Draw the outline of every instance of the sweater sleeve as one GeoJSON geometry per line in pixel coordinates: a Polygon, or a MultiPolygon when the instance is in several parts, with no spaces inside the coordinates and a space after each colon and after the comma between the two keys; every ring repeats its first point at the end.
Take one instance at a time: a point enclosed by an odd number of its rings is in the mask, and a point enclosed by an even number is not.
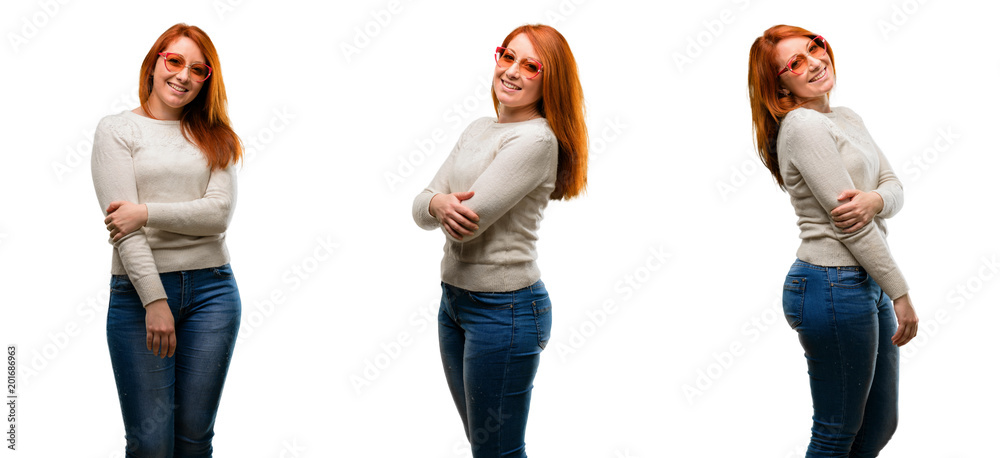
{"type": "MultiPolygon", "coordinates": [[[[875,190],[883,199],[883,209],[876,215],[883,218],[889,218],[893,216],[901,210],[903,203],[903,189],[902,184],[894,172],[889,162],[882,151],[872,139],[872,143],[877,151],[879,163],[879,171],[878,184],[875,190]]],[[[839,107],[838,109],[855,119],[867,134],[867,130],[861,117],[854,111],[846,107],[839,107]]]]}
{"type": "MultiPolygon", "coordinates": [[[[120,200],[138,202],[138,196],[131,153],[138,134],[135,126],[119,116],[109,116],[102,119],[96,130],[91,161],[92,176],[99,203],[103,212],[111,202],[120,200]]],[[[148,305],[157,299],[166,299],[166,295],[149,245],[144,231],[140,229],[123,237],[116,242],[109,237],[109,242],[116,248],[126,272],[137,291],[144,306],[148,305]]]]}
{"type": "Polygon", "coordinates": [[[467,242],[476,238],[530,193],[541,185],[555,173],[558,154],[558,143],[546,126],[534,126],[516,133],[502,142],[494,159],[482,174],[478,177],[469,190],[475,192],[474,196],[463,203],[479,216],[478,230],[456,242],[467,242]]]}
{"type": "Polygon", "coordinates": [[[874,191],[880,194],[883,200],[883,209],[876,215],[883,218],[890,218],[900,211],[903,205],[903,189],[902,184],[894,172],[888,160],[879,148],[876,146],[879,162],[879,171],[878,186],[874,191]]]}
{"type": "Polygon", "coordinates": [[[839,241],[844,244],[854,257],[891,298],[895,299],[908,292],[908,286],[891,253],[887,243],[876,224],[868,224],[856,232],[846,233],[837,229],[830,213],[840,203],[835,199],[843,190],[856,188],[842,160],[832,131],[826,120],[817,116],[789,116],[783,122],[784,140],[779,147],[792,165],[798,170],[813,196],[825,210],[825,215],[839,241]]]}
{"type": "Polygon", "coordinates": [[[226,231],[231,220],[235,204],[237,191],[235,166],[231,165],[223,169],[215,169],[211,173],[204,197],[192,201],[169,203],[146,203],[148,213],[147,226],[176,233],[195,236],[205,236],[221,234],[226,231]]]}
{"type": "Polygon", "coordinates": [[[416,224],[423,229],[428,230],[433,230],[440,227],[438,220],[429,213],[429,204],[434,195],[441,193],[447,194],[452,192],[449,181],[455,156],[458,154],[466,132],[463,132],[456,144],[428,186],[420,193],[415,197],[412,208],[412,215],[416,224]]]}

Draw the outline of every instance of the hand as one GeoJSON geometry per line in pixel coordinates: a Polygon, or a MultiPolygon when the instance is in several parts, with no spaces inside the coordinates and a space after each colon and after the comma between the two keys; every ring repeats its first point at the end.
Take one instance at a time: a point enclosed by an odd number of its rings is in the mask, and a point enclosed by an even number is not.
{"type": "Polygon", "coordinates": [[[897,332],[893,335],[891,340],[893,344],[900,346],[904,345],[916,336],[918,325],[918,319],[910,301],[907,293],[893,301],[894,308],[898,323],[898,327],[897,332]]]}
{"type": "Polygon", "coordinates": [[[173,315],[166,300],[162,299],[153,302],[146,306],[146,339],[147,349],[152,351],[157,356],[162,357],[173,357],[176,347],[176,338],[173,315]]]}
{"type": "Polygon", "coordinates": [[[429,205],[429,213],[435,217],[446,231],[455,239],[462,240],[464,236],[472,235],[478,228],[479,216],[473,211],[460,203],[473,197],[474,191],[446,194],[440,193],[433,196],[429,205]]]}
{"type": "Polygon", "coordinates": [[[108,214],[104,221],[113,241],[117,242],[123,237],[137,230],[145,225],[148,220],[148,211],[145,204],[135,204],[128,201],[115,201],[110,203],[106,211],[108,214]]]}
{"type": "Polygon", "coordinates": [[[843,191],[837,198],[838,201],[847,201],[830,211],[836,226],[846,233],[851,233],[859,230],[872,221],[875,215],[883,209],[884,201],[877,191],[865,192],[856,189],[843,191]]]}

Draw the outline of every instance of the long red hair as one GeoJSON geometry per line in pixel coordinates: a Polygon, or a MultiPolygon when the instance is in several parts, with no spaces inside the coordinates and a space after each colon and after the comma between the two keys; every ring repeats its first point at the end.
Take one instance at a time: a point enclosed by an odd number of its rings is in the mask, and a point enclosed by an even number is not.
{"type": "Polygon", "coordinates": [[[196,26],[178,23],[165,31],[152,46],[143,61],[140,72],[139,97],[143,110],[147,116],[155,119],[149,109],[148,100],[153,88],[153,72],[158,59],[158,53],[165,51],[167,45],[182,37],[187,37],[195,42],[204,56],[207,64],[212,70],[211,76],[202,87],[195,99],[183,107],[180,121],[184,137],[199,147],[202,151],[211,169],[222,168],[239,161],[243,153],[242,142],[232,128],[228,114],[227,98],[218,54],[212,42],[206,33],[196,26]]]}
{"type": "MultiPolygon", "coordinates": [[[[770,171],[780,187],[784,190],[784,183],[779,170],[776,141],[780,122],[791,111],[802,106],[804,102],[793,95],[783,95],[780,91],[780,79],[777,75],[781,68],[777,63],[776,44],[785,38],[800,37],[815,38],[817,35],[803,28],[785,25],[776,25],[766,30],[763,35],[757,38],[752,45],[749,56],[748,88],[751,107],[756,149],[761,160],[770,171]]],[[[827,51],[831,64],[831,69],[836,75],[833,50],[827,42],[827,51]]]]}
{"type": "MultiPolygon", "coordinates": [[[[575,59],[565,38],[554,28],[544,25],[524,25],[513,30],[504,40],[502,45],[506,47],[513,38],[522,33],[529,39],[543,65],[541,86],[542,94],[536,106],[538,113],[545,117],[558,142],[558,168],[555,188],[550,198],[554,200],[568,200],[581,194],[586,188],[587,178],[588,141],[582,88],[579,79],[575,59]]],[[[490,89],[495,110],[499,115],[499,102],[494,91],[490,89]]]]}

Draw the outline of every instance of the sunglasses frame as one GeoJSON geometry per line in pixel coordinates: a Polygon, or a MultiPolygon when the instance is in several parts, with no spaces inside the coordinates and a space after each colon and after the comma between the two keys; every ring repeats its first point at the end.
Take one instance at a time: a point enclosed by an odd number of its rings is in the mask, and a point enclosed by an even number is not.
{"type": "MultiPolygon", "coordinates": [[[[167,63],[167,59],[172,55],[176,55],[181,57],[186,63],[186,59],[184,59],[184,56],[178,53],[165,52],[161,52],[157,54],[163,58],[165,68],[168,73],[178,73],[182,70],[171,71],[167,63]]],[[[202,65],[208,68],[208,74],[205,78],[200,80],[195,79],[193,80],[199,83],[202,83],[211,77],[213,72],[212,68],[208,65],[204,63],[196,63],[192,64],[183,66],[188,69],[190,74],[191,67],[195,65],[202,65]]]]}
{"type": "MultiPolygon", "coordinates": [[[[786,72],[790,72],[795,75],[801,75],[806,72],[797,72],[791,69],[791,65],[798,55],[805,55],[807,59],[812,55],[799,53],[794,56],[787,62],[785,66],[777,75],[779,77],[786,72]]],[[[828,51],[827,42],[821,35],[817,35],[810,40],[810,44],[818,40],[822,42],[823,46],[823,55],[826,55],[828,51]]],[[[808,46],[807,49],[808,52],[808,46]]]]}
{"type": "MultiPolygon", "coordinates": [[[[520,62],[529,61],[537,65],[539,70],[532,76],[528,76],[524,75],[525,79],[533,79],[540,75],[543,71],[543,67],[542,63],[535,59],[527,57],[523,58],[517,59],[509,66],[500,68],[508,68],[515,65],[515,64],[519,65],[519,74],[520,72],[520,62]]],[[[495,59],[498,67],[500,67],[499,60],[503,52],[508,50],[508,48],[501,46],[497,46],[495,53],[495,59]]]]}

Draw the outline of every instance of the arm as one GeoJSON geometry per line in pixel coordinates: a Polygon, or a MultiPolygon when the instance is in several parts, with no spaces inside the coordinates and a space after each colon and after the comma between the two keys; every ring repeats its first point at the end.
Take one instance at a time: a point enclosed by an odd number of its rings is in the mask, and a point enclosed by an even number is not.
{"type": "MultiPolygon", "coordinates": [[[[867,193],[857,189],[844,190],[837,198],[838,201],[846,201],[831,212],[837,227],[849,233],[854,232],[871,222],[877,216],[883,218],[889,218],[893,216],[903,207],[903,191],[901,182],[895,174],[888,160],[872,138],[872,143],[877,151],[879,163],[879,177],[876,189],[867,193]]],[[[864,129],[864,124],[860,117],[850,109],[842,108],[844,115],[848,116],[864,129]]]]}
{"type": "Polygon", "coordinates": [[[235,165],[231,165],[223,169],[216,169],[211,172],[210,178],[203,198],[185,202],[165,203],[146,203],[148,214],[147,226],[181,234],[197,236],[217,235],[225,232],[231,220],[235,206],[237,190],[235,165]]]}
{"type": "MultiPolygon", "coordinates": [[[[876,189],[872,192],[877,193],[882,200],[882,205],[877,212],[877,216],[884,218],[889,218],[895,215],[902,208],[903,202],[903,189],[902,184],[894,172],[889,162],[881,150],[869,134],[868,137],[877,152],[879,164],[879,174],[878,183],[876,189]]],[[[862,119],[857,113],[850,109],[842,106],[841,110],[863,128],[867,135],[867,129],[862,119]]]]}
{"type": "Polygon", "coordinates": [[[108,214],[105,222],[112,234],[113,240],[117,240],[141,227],[146,226],[186,235],[199,236],[217,235],[226,231],[235,207],[236,191],[235,167],[231,165],[227,168],[212,170],[204,197],[187,202],[136,204],[130,201],[115,201],[110,203],[106,210],[108,214]]]}
{"type": "Polygon", "coordinates": [[[837,196],[837,202],[845,202],[830,211],[836,226],[847,233],[855,232],[872,221],[876,215],[884,208],[884,202],[880,194],[874,191],[866,192],[857,189],[845,190],[837,196]]]}
{"type": "MultiPolygon", "coordinates": [[[[138,197],[133,168],[131,152],[133,139],[137,136],[136,128],[121,117],[107,117],[102,120],[96,130],[92,155],[92,174],[95,190],[102,209],[108,208],[113,201],[138,202],[138,197]]],[[[109,242],[115,246],[132,283],[136,288],[144,306],[166,297],[147,239],[143,231],[136,231],[109,242]]]]}
{"type": "MultiPolygon", "coordinates": [[[[814,197],[824,209],[830,224],[835,226],[830,212],[839,205],[836,198],[842,191],[856,188],[843,163],[836,142],[827,126],[811,119],[787,119],[782,128],[786,130],[783,143],[778,146],[783,149],[780,154],[786,154],[790,163],[798,170],[814,197]]],[[[908,287],[889,250],[887,243],[876,225],[869,224],[852,233],[845,233],[834,227],[833,232],[858,261],[893,300],[907,293],[908,287]]]]}
{"type": "MultiPolygon", "coordinates": [[[[143,231],[136,231],[110,240],[117,250],[126,271],[146,310],[146,347],[161,358],[173,356],[176,346],[176,337],[174,322],[149,244],[143,231]]],[[[113,201],[120,200],[135,202],[138,198],[131,153],[133,140],[138,136],[135,127],[119,117],[106,117],[100,122],[96,130],[92,155],[92,176],[97,196],[102,209],[108,208],[113,201]]]]}
{"type": "Polygon", "coordinates": [[[430,203],[434,196],[438,194],[447,194],[451,192],[448,177],[450,175],[455,156],[460,149],[461,141],[461,136],[452,151],[437,172],[429,185],[420,193],[415,197],[412,208],[412,215],[415,222],[420,228],[427,230],[433,230],[438,228],[440,224],[437,218],[430,213],[430,203]]]}
{"type": "Polygon", "coordinates": [[[470,236],[463,237],[462,241],[468,241],[476,238],[525,197],[556,173],[558,154],[558,144],[555,138],[547,128],[533,127],[514,135],[503,143],[492,162],[468,189],[476,194],[463,203],[479,216],[478,227],[470,236]]]}
{"type": "Polygon", "coordinates": [[[880,172],[878,186],[875,191],[882,197],[884,204],[882,209],[877,216],[884,218],[890,218],[900,211],[903,205],[903,185],[894,172],[888,160],[880,149],[876,146],[878,153],[880,172]]]}

